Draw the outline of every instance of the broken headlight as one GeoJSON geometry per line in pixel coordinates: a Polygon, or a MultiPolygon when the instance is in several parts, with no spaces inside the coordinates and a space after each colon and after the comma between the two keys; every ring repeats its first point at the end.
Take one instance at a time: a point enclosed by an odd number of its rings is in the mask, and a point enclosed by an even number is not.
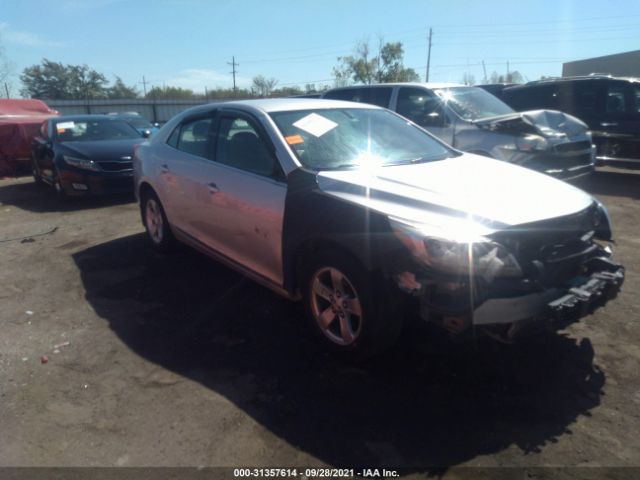
{"type": "Polygon", "coordinates": [[[508,145],[504,145],[502,148],[510,150],[516,150],[526,152],[540,151],[544,151],[548,149],[548,143],[546,139],[542,136],[533,134],[529,134],[516,138],[515,144],[508,145]]]}
{"type": "Polygon", "coordinates": [[[490,281],[497,277],[522,277],[522,270],[515,257],[511,254],[501,245],[486,238],[481,238],[458,240],[426,235],[414,227],[392,219],[391,224],[395,233],[401,241],[411,252],[415,258],[432,269],[452,275],[481,276],[490,281]]]}

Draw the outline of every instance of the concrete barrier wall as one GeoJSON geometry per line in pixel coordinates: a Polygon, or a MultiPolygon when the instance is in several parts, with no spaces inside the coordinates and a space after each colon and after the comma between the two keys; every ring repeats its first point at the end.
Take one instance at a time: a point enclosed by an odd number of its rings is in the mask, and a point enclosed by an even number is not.
{"type": "Polygon", "coordinates": [[[206,100],[155,100],[147,99],[113,100],[103,99],[105,100],[44,100],[49,107],[59,111],[62,115],[81,114],[102,114],[110,112],[137,112],[153,122],[163,123],[182,111],[197,105],[208,103],[206,100]]]}

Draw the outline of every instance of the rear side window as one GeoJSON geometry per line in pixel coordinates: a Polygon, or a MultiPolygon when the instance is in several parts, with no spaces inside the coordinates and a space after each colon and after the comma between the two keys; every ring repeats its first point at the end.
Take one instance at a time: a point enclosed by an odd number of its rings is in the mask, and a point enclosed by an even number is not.
{"type": "Polygon", "coordinates": [[[579,117],[588,117],[602,112],[602,104],[601,100],[602,84],[598,82],[588,81],[579,81],[581,82],[567,83],[564,87],[567,91],[563,98],[559,109],[576,115],[579,117]]]}
{"type": "Polygon", "coordinates": [[[363,88],[350,88],[332,91],[331,91],[326,94],[324,98],[331,99],[349,101],[360,102],[364,102],[365,93],[363,88]]]}
{"type": "Polygon", "coordinates": [[[350,88],[332,91],[327,93],[324,98],[330,99],[350,101],[372,104],[386,108],[388,108],[392,92],[392,87],[369,87],[365,88],[350,88]]]}
{"type": "Polygon", "coordinates": [[[605,109],[607,113],[622,113],[626,112],[625,99],[625,85],[621,84],[612,84],[607,86],[606,105],[605,109]]]}
{"type": "Polygon", "coordinates": [[[540,85],[524,88],[520,88],[513,90],[508,89],[503,92],[502,99],[517,111],[522,111],[538,109],[559,109],[559,102],[558,93],[555,85],[540,85]]]}
{"type": "Polygon", "coordinates": [[[189,121],[182,124],[178,138],[177,148],[180,150],[190,154],[205,158],[212,158],[213,150],[213,145],[212,124],[213,120],[210,116],[189,121]]]}

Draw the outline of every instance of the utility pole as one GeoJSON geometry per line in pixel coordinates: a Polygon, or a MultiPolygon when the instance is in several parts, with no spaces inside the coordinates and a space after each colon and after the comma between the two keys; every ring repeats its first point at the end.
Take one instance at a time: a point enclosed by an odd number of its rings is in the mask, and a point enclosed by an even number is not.
{"type": "Polygon", "coordinates": [[[232,72],[231,72],[233,75],[233,89],[234,93],[237,91],[236,86],[236,66],[238,66],[240,65],[235,62],[235,56],[232,57],[232,62],[227,62],[227,64],[232,65],[232,72]]]}
{"type": "Polygon", "coordinates": [[[143,74],[142,80],[144,96],[146,98],[147,93],[146,86],[147,83],[144,75],[143,74]]]}
{"type": "Polygon", "coordinates": [[[482,60],[483,73],[484,73],[483,83],[488,83],[487,73],[486,72],[486,68],[484,60],[482,60]]]}
{"type": "Polygon", "coordinates": [[[9,87],[8,89],[8,85],[5,81],[4,86],[5,86],[6,98],[8,99],[10,98],[9,87]]]}
{"type": "Polygon", "coordinates": [[[426,70],[426,74],[425,81],[429,83],[430,63],[431,52],[432,42],[432,29],[430,26],[429,30],[428,45],[428,54],[426,70]]]}

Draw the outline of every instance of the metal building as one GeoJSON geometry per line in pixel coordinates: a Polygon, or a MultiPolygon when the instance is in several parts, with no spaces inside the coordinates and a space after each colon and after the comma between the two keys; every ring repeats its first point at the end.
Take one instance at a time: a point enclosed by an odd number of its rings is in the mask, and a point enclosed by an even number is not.
{"type": "Polygon", "coordinates": [[[640,77],[640,50],[610,55],[563,63],[562,77],[588,75],[593,73],[606,74],[614,76],[629,77],[640,77]]]}

